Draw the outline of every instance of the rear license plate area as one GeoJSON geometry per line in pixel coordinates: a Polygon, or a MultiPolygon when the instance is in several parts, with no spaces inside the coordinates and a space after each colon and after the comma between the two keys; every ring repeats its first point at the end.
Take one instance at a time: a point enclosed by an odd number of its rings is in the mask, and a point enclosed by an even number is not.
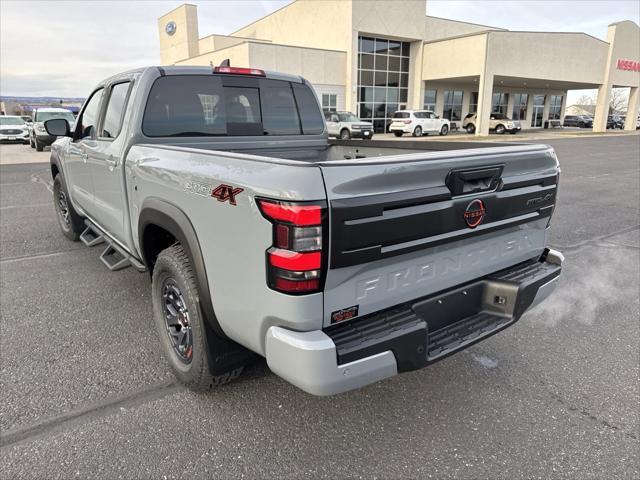
{"type": "Polygon", "coordinates": [[[439,330],[482,311],[483,307],[484,281],[479,281],[463,287],[448,291],[412,305],[412,310],[423,319],[427,324],[429,332],[435,332],[439,330]]]}

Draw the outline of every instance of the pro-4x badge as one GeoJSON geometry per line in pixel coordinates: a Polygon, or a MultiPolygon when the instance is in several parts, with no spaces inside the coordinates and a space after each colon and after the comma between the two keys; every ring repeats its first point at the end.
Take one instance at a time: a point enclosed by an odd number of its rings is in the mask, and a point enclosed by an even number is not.
{"type": "Polygon", "coordinates": [[[225,184],[221,184],[212,191],[211,196],[215,198],[220,202],[224,202],[228,201],[232,205],[237,205],[235,199],[236,196],[244,190],[241,188],[235,188],[232,186],[225,184]]]}

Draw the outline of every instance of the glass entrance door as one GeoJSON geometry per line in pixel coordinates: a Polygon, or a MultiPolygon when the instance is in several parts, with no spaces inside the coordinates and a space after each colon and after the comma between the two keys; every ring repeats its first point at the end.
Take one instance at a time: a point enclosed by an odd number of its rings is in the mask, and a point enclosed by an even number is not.
{"type": "Polygon", "coordinates": [[[545,99],[545,95],[533,95],[533,113],[531,121],[531,127],[542,127],[543,123],[543,116],[545,99]]]}

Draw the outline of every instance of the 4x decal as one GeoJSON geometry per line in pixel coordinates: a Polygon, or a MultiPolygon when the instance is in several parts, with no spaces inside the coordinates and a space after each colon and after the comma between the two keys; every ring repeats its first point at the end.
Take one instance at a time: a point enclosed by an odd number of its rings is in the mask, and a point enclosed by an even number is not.
{"type": "Polygon", "coordinates": [[[193,194],[216,198],[220,202],[228,202],[232,205],[237,205],[235,197],[245,190],[242,188],[237,188],[227,184],[221,184],[214,189],[211,184],[201,183],[193,181],[187,181],[185,184],[185,190],[193,194]]]}
{"type": "Polygon", "coordinates": [[[211,196],[215,198],[221,202],[229,201],[230,204],[235,206],[236,204],[235,197],[244,190],[241,188],[235,188],[232,186],[225,184],[221,184],[212,191],[211,196]]]}

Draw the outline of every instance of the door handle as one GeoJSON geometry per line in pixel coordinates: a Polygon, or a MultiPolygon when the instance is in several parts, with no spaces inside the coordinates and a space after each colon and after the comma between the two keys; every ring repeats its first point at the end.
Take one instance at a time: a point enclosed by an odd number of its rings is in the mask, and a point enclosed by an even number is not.
{"type": "Polygon", "coordinates": [[[117,166],[118,162],[116,158],[114,156],[110,155],[105,161],[105,162],[108,167],[112,167],[112,168],[117,166]]]}
{"type": "Polygon", "coordinates": [[[86,163],[88,159],[88,155],[87,153],[83,153],[82,152],[81,157],[84,163],[86,163]]]}

